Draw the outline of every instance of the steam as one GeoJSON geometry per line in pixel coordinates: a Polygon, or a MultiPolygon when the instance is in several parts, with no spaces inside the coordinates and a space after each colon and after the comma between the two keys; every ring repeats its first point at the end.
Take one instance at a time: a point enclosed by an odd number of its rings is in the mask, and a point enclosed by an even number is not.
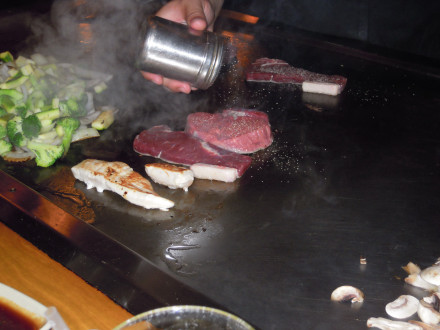
{"type": "Polygon", "coordinates": [[[206,98],[201,92],[193,95],[174,94],[145,80],[141,75],[135,64],[138,50],[142,40],[141,25],[149,16],[154,14],[160,7],[160,1],[146,0],[55,0],[52,6],[50,15],[34,20],[31,27],[32,33],[29,43],[32,51],[54,56],[59,62],[67,62],[76,64],[88,69],[112,74],[114,78],[108,91],[101,96],[106,104],[117,106],[131,130],[139,130],[160,124],[166,124],[175,129],[182,129],[184,125],[187,114],[196,111],[206,111],[206,98]]]}

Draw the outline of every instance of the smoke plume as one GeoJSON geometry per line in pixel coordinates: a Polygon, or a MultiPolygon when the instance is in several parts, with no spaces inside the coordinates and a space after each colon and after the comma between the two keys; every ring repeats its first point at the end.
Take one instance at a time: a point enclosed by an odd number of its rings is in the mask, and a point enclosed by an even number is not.
{"type": "Polygon", "coordinates": [[[50,14],[33,20],[32,29],[32,35],[29,39],[30,52],[37,52],[47,55],[52,55],[60,62],[67,62],[76,64],[89,69],[112,74],[113,78],[109,89],[104,95],[106,103],[115,106],[120,109],[120,113],[132,130],[138,130],[160,124],[166,124],[175,129],[182,129],[188,113],[195,111],[206,111],[206,99],[202,93],[194,93],[190,95],[176,94],[168,91],[145,80],[141,75],[135,64],[137,55],[143,36],[140,26],[149,16],[154,14],[160,7],[160,1],[120,0],[56,0],[52,6],[50,14]]]}

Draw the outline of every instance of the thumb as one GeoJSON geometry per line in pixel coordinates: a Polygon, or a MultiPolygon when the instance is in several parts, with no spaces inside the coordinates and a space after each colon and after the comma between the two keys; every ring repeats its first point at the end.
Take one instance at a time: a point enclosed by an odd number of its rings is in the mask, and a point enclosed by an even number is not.
{"type": "Polygon", "coordinates": [[[195,30],[201,31],[206,29],[208,24],[207,21],[204,11],[202,1],[189,1],[186,6],[185,11],[185,16],[188,26],[195,30]]]}

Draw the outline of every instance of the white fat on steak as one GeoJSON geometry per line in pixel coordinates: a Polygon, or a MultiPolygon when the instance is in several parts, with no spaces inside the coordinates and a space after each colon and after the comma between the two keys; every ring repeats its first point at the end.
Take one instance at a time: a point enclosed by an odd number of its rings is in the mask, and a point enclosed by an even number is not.
{"type": "Polygon", "coordinates": [[[193,173],[195,178],[202,179],[214,180],[226,182],[233,182],[239,177],[237,169],[223,166],[214,165],[199,163],[197,163],[190,166],[190,168],[193,173]]]}
{"type": "Polygon", "coordinates": [[[343,89],[341,85],[333,83],[323,82],[304,81],[302,84],[302,88],[303,92],[316,93],[330,95],[335,96],[341,93],[343,89]]]}
{"type": "Polygon", "coordinates": [[[152,163],[145,165],[145,170],[147,174],[154,182],[159,184],[164,185],[172,189],[181,188],[188,192],[188,187],[192,184],[194,180],[194,176],[192,171],[184,167],[169,164],[161,163],[152,163]]]}
{"type": "Polygon", "coordinates": [[[126,164],[122,162],[110,162],[93,159],[87,159],[72,167],[72,173],[76,179],[82,181],[87,185],[87,189],[96,188],[99,193],[105,190],[109,190],[118,194],[131,203],[149,209],[159,209],[165,211],[174,206],[173,202],[158,195],[153,189],[150,182],[126,164]]]}

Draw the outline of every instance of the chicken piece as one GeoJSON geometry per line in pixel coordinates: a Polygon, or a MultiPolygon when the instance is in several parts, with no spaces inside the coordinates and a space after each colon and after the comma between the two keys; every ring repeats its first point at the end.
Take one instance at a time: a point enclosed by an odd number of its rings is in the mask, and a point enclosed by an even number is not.
{"type": "Polygon", "coordinates": [[[172,189],[181,188],[188,192],[188,187],[192,184],[194,180],[194,176],[192,171],[186,168],[179,166],[169,164],[161,163],[153,163],[145,165],[145,169],[148,176],[155,182],[159,184],[164,185],[172,189]]]}
{"type": "Polygon", "coordinates": [[[159,209],[165,211],[174,206],[173,202],[158,195],[153,189],[150,182],[126,164],[122,162],[110,162],[93,159],[87,159],[72,167],[72,172],[75,178],[86,183],[87,189],[96,188],[98,192],[109,190],[118,194],[131,203],[149,209],[159,209]]]}

